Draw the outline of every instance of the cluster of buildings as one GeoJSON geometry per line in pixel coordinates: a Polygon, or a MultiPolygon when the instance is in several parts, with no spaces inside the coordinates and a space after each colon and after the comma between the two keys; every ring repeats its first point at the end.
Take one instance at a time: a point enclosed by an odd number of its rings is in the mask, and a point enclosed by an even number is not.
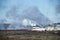
{"type": "MultiPolygon", "coordinates": [[[[40,31],[55,31],[60,30],[60,23],[54,23],[43,26],[39,25],[35,22],[32,21],[28,19],[25,19],[23,20],[21,25],[23,25],[23,27],[27,28],[28,30],[32,30],[35,31],[33,30],[40,31]]],[[[12,25],[7,22],[2,24],[6,31],[8,29],[6,28],[10,28],[8,27],[12,25]]],[[[17,27],[17,26],[16,25],[16,27],[17,27]]],[[[13,30],[14,30],[14,29],[13,28],[13,30]]]]}
{"type": "Polygon", "coordinates": [[[53,31],[60,30],[60,23],[52,23],[44,26],[38,25],[35,21],[35,23],[30,20],[26,19],[23,20],[23,25],[30,27],[28,26],[29,24],[31,28],[32,26],[31,30],[42,31],[53,31]]]}
{"type": "Polygon", "coordinates": [[[34,26],[32,30],[43,31],[56,31],[60,30],[60,23],[52,23],[54,24],[49,24],[44,27],[42,27],[34,26]]]}

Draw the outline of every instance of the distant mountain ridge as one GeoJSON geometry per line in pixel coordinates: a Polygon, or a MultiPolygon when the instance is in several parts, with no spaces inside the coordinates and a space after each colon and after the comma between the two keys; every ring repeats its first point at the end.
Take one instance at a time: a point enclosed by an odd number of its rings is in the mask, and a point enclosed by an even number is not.
{"type": "Polygon", "coordinates": [[[41,25],[42,27],[48,24],[50,24],[52,22],[45,16],[42,13],[41,14],[37,7],[34,6],[34,7],[30,7],[24,10],[23,10],[23,12],[19,14],[16,11],[14,7],[12,10],[9,11],[8,14],[5,15],[8,16],[6,21],[9,23],[11,21],[12,22],[12,25],[10,27],[8,27],[8,29],[32,29],[32,27],[31,26],[26,27],[24,25],[22,25],[22,20],[24,20],[24,19],[29,19],[29,20],[32,20],[35,21],[37,23],[37,25],[41,25]],[[13,16],[10,15],[15,14],[13,16]],[[8,15],[9,15],[9,16],[8,15]]]}
{"type": "Polygon", "coordinates": [[[51,23],[51,20],[50,20],[45,16],[41,13],[37,7],[31,7],[23,11],[23,15],[26,16],[24,17],[30,19],[37,22],[39,25],[43,25],[43,26],[51,23]]]}

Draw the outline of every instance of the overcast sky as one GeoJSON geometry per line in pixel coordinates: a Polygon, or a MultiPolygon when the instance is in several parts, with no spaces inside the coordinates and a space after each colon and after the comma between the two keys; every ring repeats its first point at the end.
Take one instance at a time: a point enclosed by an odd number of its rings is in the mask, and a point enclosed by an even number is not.
{"type": "Polygon", "coordinates": [[[19,11],[18,9],[17,11],[21,12],[25,9],[30,6],[34,6],[38,7],[39,11],[44,15],[50,19],[51,21],[56,22],[60,22],[60,13],[57,13],[56,10],[56,5],[60,4],[60,0],[0,0],[0,16],[1,18],[0,19],[4,19],[5,17],[5,15],[9,9],[10,9],[14,6],[18,7],[19,11]]]}

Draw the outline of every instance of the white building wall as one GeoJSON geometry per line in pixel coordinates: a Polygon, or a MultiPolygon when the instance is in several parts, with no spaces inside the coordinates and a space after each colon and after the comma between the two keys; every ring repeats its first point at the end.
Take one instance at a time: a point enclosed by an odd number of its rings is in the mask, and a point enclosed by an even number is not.
{"type": "Polygon", "coordinates": [[[54,29],[54,27],[46,27],[46,30],[49,31],[53,31],[54,29]]]}
{"type": "Polygon", "coordinates": [[[45,28],[35,27],[34,26],[32,30],[41,31],[45,31],[45,28]]]}

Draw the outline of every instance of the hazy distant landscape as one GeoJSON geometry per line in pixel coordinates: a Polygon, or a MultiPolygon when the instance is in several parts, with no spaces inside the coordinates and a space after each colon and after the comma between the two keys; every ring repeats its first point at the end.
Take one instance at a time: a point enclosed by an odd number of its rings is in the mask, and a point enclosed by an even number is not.
{"type": "Polygon", "coordinates": [[[60,40],[60,0],[0,0],[0,40],[60,40]]]}

